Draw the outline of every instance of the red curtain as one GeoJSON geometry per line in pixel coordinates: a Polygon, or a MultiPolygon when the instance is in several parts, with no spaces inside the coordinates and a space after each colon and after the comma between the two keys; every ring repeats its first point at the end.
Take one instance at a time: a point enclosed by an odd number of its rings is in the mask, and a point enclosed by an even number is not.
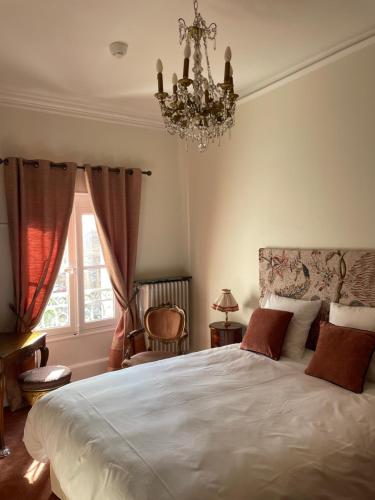
{"type": "Polygon", "coordinates": [[[136,312],[133,297],[133,288],[137,251],[141,190],[142,172],[138,169],[133,169],[131,174],[124,169],[111,169],[107,167],[92,167],[86,166],[86,176],[88,189],[92,199],[97,222],[98,230],[104,257],[116,298],[122,310],[121,317],[114,334],[109,359],[109,370],[115,370],[120,368],[127,342],[126,334],[137,327],[136,312]]]}
{"type": "Polygon", "coordinates": [[[21,159],[9,158],[5,166],[4,175],[8,216],[8,222],[12,263],[14,291],[14,301],[11,307],[16,316],[15,332],[20,333],[32,330],[38,323],[52,291],[60,266],[63,255],[74,198],[76,164],[67,164],[63,166],[53,166],[50,162],[42,160],[27,162],[21,159]]]}

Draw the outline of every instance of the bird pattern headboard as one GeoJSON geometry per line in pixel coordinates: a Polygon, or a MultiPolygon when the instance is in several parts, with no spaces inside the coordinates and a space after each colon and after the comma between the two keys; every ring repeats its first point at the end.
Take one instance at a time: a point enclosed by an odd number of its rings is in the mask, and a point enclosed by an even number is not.
{"type": "MultiPolygon", "coordinates": [[[[299,249],[285,249],[263,248],[259,250],[259,271],[260,293],[262,298],[268,291],[279,295],[298,299],[313,300],[322,299],[322,308],[318,319],[328,319],[330,302],[339,302],[343,304],[375,307],[375,250],[299,249]]],[[[307,344],[308,348],[314,349],[316,344],[318,331],[318,320],[312,327],[307,344]]]]}

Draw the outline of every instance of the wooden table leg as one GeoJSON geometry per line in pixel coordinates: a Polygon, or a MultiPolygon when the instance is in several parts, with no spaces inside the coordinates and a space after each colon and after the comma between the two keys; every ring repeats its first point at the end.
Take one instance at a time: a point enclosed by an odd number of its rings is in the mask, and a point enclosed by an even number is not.
{"type": "Polygon", "coordinates": [[[5,445],[4,434],[4,406],[5,382],[4,367],[0,366],[1,371],[0,374],[0,459],[10,455],[10,449],[5,445]]]}
{"type": "Polygon", "coordinates": [[[41,353],[41,357],[40,366],[43,367],[47,365],[49,354],[49,349],[45,346],[43,346],[39,348],[39,349],[41,353]]]}

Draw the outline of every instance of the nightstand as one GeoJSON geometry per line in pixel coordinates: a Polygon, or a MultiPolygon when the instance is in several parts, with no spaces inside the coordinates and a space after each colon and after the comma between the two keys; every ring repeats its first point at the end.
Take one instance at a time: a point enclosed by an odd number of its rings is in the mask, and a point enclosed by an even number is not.
{"type": "Polygon", "coordinates": [[[209,326],[211,334],[211,348],[224,346],[229,344],[238,343],[242,341],[242,339],[244,328],[242,324],[236,322],[232,322],[227,326],[225,326],[225,322],[215,322],[210,324],[209,326]]]}

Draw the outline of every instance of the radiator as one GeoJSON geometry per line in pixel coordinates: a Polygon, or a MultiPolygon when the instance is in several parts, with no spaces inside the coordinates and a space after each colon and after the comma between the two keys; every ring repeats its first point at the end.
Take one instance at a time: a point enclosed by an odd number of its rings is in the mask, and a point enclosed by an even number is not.
{"type": "MultiPolygon", "coordinates": [[[[190,301],[189,296],[190,290],[189,283],[190,277],[182,277],[173,279],[173,278],[148,281],[147,280],[137,281],[135,284],[138,292],[136,298],[138,312],[142,327],[144,326],[143,323],[144,314],[148,308],[158,306],[162,304],[169,303],[173,305],[177,305],[185,311],[186,319],[186,328],[189,334],[184,340],[182,344],[182,353],[189,353],[190,321],[190,301]]],[[[153,350],[172,352],[176,352],[176,344],[165,345],[158,341],[153,341],[149,347],[153,350]]]]}

